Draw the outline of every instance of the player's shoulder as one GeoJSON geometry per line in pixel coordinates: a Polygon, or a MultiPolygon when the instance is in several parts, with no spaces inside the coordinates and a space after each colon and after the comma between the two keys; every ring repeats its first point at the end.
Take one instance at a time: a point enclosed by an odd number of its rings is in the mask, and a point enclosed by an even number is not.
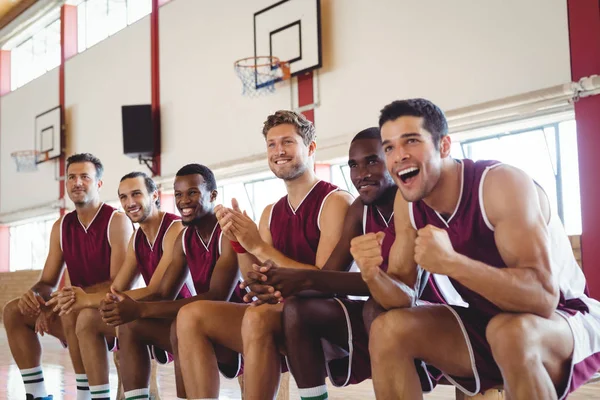
{"type": "Polygon", "coordinates": [[[353,195],[347,191],[338,189],[329,193],[325,201],[325,205],[329,204],[332,206],[345,206],[347,207],[351,205],[356,201],[353,195]]]}

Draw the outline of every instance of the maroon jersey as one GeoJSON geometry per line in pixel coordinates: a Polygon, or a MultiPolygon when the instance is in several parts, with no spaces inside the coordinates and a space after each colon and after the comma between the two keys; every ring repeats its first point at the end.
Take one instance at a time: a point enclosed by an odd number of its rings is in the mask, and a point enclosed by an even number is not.
{"type": "Polygon", "coordinates": [[[382,245],[382,252],[383,262],[380,267],[382,270],[387,272],[388,266],[390,249],[395,239],[395,228],[393,214],[386,220],[377,207],[373,205],[368,206],[365,204],[363,214],[363,234],[371,233],[375,233],[383,231],[385,235],[382,245]]]}
{"type": "Polygon", "coordinates": [[[66,266],[70,277],[71,285],[85,288],[96,284],[110,280],[111,247],[109,233],[109,227],[113,214],[118,210],[106,204],[102,204],[88,226],[84,227],[75,211],[66,214],[61,221],[60,236],[60,244],[66,266]]]}
{"type": "MultiPolygon", "coordinates": [[[[465,158],[462,162],[462,187],[459,201],[454,212],[448,219],[444,219],[441,215],[421,201],[409,204],[409,210],[413,219],[415,229],[420,229],[430,224],[439,228],[446,230],[455,251],[472,259],[477,260],[494,267],[502,268],[506,266],[499,253],[494,238],[494,232],[486,225],[486,217],[482,214],[483,201],[480,197],[480,184],[488,167],[499,163],[495,161],[473,161],[465,158]]],[[[463,300],[483,313],[490,316],[499,313],[500,309],[482,296],[468,289],[455,280],[450,279],[451,283],[463,300]]]]}
{"type": "Polygon", "coordinates": [[[273,247],[281,252],[287,257],[304,264],[314,265],[321,232],[319,224],[319,219],[325,199],[332,193],[338,190],[336,186],[324,181],[319,181],[311,189],[295,210],[290,206],[287,194],[272,206],[269,222],[269,227],[273,242],[273,247]]]}
{"type": "MultiPolygon", "coordinates": [[[[141,229],[137,229],[134,235],[133,246],[137,262],[138,268],[147,286],[148,285],[163,255],[164,247],[163,241],[167,233],[173,223],[181,219],[177,215],[165,212],[162,217],[159,228],[152,245],[145,234],[141,229]]],[[[186,285],[184,285],[177,298],[184,298],[191,297],[191,293],[186,285]]]]}
{"type": "MultiPolygon", "coordinates": [[[[221,229],[218,223],[216,223],[208,242],[204,242],[197,231],[193,226],[185,228],[183,236],[183,248],[194,286],[197,294],[201,294],[209,291],[211,277],[217,262],[221,254],[221,246],[223,238],[221,229]]],[[[238,284],[236,287],[229,301],[236,302],[242,302],[242,296],[238,284]]]]}

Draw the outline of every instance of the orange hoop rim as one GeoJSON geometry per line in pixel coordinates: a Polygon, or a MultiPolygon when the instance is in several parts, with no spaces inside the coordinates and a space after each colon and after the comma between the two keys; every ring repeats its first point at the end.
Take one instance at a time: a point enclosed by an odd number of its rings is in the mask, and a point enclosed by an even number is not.
{"type": "Polygon", "coordinates": [[[255,69],[261,67],[271,66],[278,65],[280,66],[285,65],[289,65],[289,63],[280,61],[279,57],[273,56],[252,56],[239,59],[234,62],[234,66],[238,68],[251,68],[255,69]],[[255,60],[257,63],[247,64],[243,64],[245,61],[255,60]],[[262,59],[268,59],[272,61],[262,63],[264,62],[259,63],[258,61],[262,59]]]}
{"type": "Polygon", "coordinates": [[[18,150],[20,151],[15,151],[10,154],[12,157],[27,156],[36,156],[41,153],[40,152],[36,150],[18,150]]]}

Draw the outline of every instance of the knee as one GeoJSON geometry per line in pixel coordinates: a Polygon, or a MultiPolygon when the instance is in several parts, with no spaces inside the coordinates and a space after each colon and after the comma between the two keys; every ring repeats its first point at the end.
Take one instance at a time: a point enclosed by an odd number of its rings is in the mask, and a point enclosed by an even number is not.
{"type": "Polygon", "coordinates": [[[417,350],[417,339],[419,332],[418,321],[408,312],[400,310],[393,310],[395,311],[381,313],[375,318],[371,325],[369,339],[369,351],[373,359],[376,358],[386,357],[392,354],[396,357],[400,355],[410,356],[414,356],[413,352],[417,350]]]}
{"type": "Polygon", "coordinates": [[[7,329],[13,326],[20,321],[23,321],[23,316],[18,306],[19,298],[12,300],[6,304],[3,310],[3,322],[7,329]]]}
{"type": "Polygon", "coordinates": [[[309,316],[310,312],[307,308],[307,300],[294,297],[285,300],[282,317],[284,329],[288,337],[288,332],[292,334],[310,327],[311,321],[309,316]]]}
{"type": "Polygon", "coordinates": [[[370,298],[364,305],[362,314],[363,318],[364,324],[367,334],[369,334],[373,321],[381,314],[385,312],[385,311],[374,299],[370,298]]]}
{"type": "Polygon", "coordinates": [[[89,309],[87,308],[80,311],[76,317],[70,314],[61,317],[61,320],[65,334],[74,330],[77,337],[79,338],[86,335],[98,333],[97,320],[97,315],[98,311],[95,309],[89,309]]]}
{"type": "Polygon", "coordinates": [[[535,324],[530,315],[526,314],[500,314],[491,319],[486,329],[486,339],[489,343],[492,354],[497,364],[504,367],[515,363],[526,364],[534,361],[538,354],[536,350],[538,341],[535,336],[535,324]]]}
{"type": "Polygon", "coordinates": [[[173,332],[184,332],[192,332],[195,334],[200,333],[204,316],[204,311],[203,302],[195,302],[183,306],[179,311],[171,327],[171,337],[173,336],[173,332]]]}
{"type": "Polygon", "coordinates": [[[242,322],[242,330],[241,328],[242,338],[244,343],[251,341],[259,340],[264,338],[270,336],[271,330],[269,322],[264,307],[270,307],[268,306],[260,306],[258,307],[249,307],[244,314],[242,322]]]}
{"type": "Polygon", "coordinates": [[[139,337],[140,329],[140,324],[137,320],[119,326],[117,330],[117,334],[119,341],[124,343],[129,341],[134,340],[139,337]]]}

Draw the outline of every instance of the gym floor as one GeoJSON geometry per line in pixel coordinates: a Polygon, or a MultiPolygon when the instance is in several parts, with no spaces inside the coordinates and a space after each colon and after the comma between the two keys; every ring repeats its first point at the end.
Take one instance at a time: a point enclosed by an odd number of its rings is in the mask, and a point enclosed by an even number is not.
{"type": "MultiPolygon", "coordinates": [[[[49,393],[54,395],[54,400],[76,400],[75,378],[67,351],[63,349],[58,340],[52,337],[46,336],[42,338],[44,375],[49,393]]],[[[19,400],[24,398],[24,389],[18,369],[10,353],[4,327],[0,325],[0,399],[19,400]]],[[[370,380],[358,385],[342,389],[330,387],[330,399],[348,400],[369,399],[375,398],[370,380]]],[[[172,367],[173,366],[159,366],[158,373],[158,383],[162,400],[167,400],[176,398],[172,367]]],[[[573,395],[568,398],[571,400],[600,400],[600,382],[582,387],[573,395]]],[[[238,381],[221,378],[221,400],[241,399],[238,381]]],[[[454,389],[449,386],[438,386],[432,393],[424,397],[428,400],[454,399],[454,389]]],[[[117,376],[116,369],[111,361],[110,381],[113,397],[117,392],[117,376]]],[[[290,386],[290,399],[299,399],[295,383],[291,379],[290,386]]]]}

